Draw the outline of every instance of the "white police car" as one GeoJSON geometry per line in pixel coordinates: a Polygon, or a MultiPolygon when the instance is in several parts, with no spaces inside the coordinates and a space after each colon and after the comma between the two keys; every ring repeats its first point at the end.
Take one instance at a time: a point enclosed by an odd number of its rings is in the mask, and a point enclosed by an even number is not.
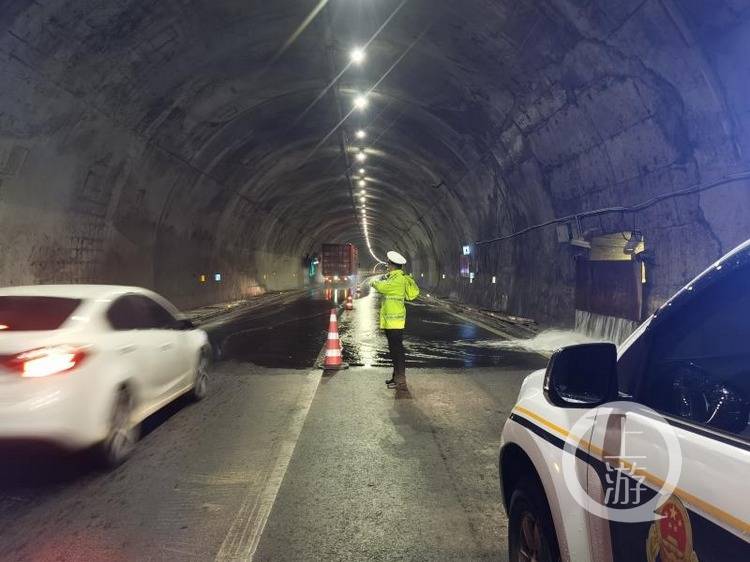
{"type": "Polygon", "coordinates": [[[511,561],[575,561],[722,562],[750,560],[750,310],[750,240],[713,265],[664,305],[618,349],[609,344],[580,345],[560,350],[552,358],[546,371],[533,372],[524,382],[517,403],[504,429],[499,464],[502,491],[509,520],[509,552],[511,561]]]}

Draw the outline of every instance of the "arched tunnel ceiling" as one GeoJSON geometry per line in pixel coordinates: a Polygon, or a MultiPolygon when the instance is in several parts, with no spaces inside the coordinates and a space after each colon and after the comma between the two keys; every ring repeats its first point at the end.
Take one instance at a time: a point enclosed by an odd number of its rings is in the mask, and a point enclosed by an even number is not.
{"type": "MultiPolygon", "coordinates": [[[[248,273],[248,285],[298,261],[325,242],[350,242],[365,246],[358,208],[356,146],[366,146],[369,232],[377,255],[394,246],[408,254],[414,266],[435,274],[457,268],[456,249],[464,242],[510,233],[549,219],[610,205],[631,205],[655,195],[744,168],[746,105],[742,80],[733,76],[749,11],[739,2],[648,0],[469,0],[458,2],[427,0],[123,0],[16,0],[0,2],[2,88],[0,130],[5,166],[2,192],[6,251],[0,270],[6,283],[55,280],[132,281],[155,286],[185,303],[193,298],[177,277],[217,266],[248,273]],[[350,48],[367,43],[367,62],[347,68],[350,48]],[[351,112],[354,96],[370,91],[368,110],[351,112]],[[364,144],[353,137],[359,127],[369,132],[364,144]]],[[[739,226],[721,227],[722,208],[698,196],[640,218],[655,225],[652,237],[675,241],[678,232],[704,240],[695,258],[679,258],[676,243],[658,248],[672,265],[654,298],[662,298],[702,259],[708,259],[741,237],[739,226]]],[[[525,288],[505,287],[520,309],[555,318],[557,305],[532,305],[531,293],[570,276],[570,266],[560,259],[553,237],[539,235],[483,254],[486,266],[522,277],[530,275],[529,250],[550,267],[525,288]]]]}

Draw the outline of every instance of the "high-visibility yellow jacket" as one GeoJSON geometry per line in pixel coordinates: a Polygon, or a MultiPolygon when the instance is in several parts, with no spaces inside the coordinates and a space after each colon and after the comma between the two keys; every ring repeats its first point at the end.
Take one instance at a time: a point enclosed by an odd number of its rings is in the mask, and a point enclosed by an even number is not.
{"type": "Polygon", "coordinates": [[[380,329],[405,329],[406,313],[405,301],[415,300],[419,295],[419,288],[411,276],[407,275],[401,270],[393,270],[385,280],[374,281],[372,285],[377,292],[383,295],[380,313],[380,329]]]}

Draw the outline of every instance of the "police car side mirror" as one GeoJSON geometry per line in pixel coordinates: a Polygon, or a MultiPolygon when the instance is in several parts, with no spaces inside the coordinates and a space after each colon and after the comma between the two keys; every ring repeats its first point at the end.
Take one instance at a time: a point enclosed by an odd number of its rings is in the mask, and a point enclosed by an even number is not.
{"type": "Polygon", "coordinates": [[[554,405],[565,408],[592,408],[618,399],[617,358],[617,349],[615,345],[607,343],[596,343],[571,346],[561,349],[554,353],[549,362],[545,376],[544,391],[546,398],[554,405]]]}

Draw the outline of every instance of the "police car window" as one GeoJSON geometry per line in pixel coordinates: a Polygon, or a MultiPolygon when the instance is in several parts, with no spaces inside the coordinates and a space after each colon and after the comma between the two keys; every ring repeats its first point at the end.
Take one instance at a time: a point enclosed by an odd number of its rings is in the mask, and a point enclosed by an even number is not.
{"type": "Polygon", "coordinates": [[[632,398],[642,370],[647,350],[647,345],[645,337],[639,337],[628,348],[619,359],[617,364],[619,392],[624,397],[632,398]]]}
{"type": "Polygon", "coordinates": [[[642,401],[660,411],[696,423],[744,437],[749,439],[748,419],[750,412],[750,311],[750,267],[744,266],[696,293],[654,329],[645,370],[642,401]]]}
{"type": "Polygon", "coordinates": [[[146,329],[152,327],[152,322],[146,310],[132,294],[118,298],[109,308],[106,315],[110,323],[115,330],[123,330],[146,329]]]}

